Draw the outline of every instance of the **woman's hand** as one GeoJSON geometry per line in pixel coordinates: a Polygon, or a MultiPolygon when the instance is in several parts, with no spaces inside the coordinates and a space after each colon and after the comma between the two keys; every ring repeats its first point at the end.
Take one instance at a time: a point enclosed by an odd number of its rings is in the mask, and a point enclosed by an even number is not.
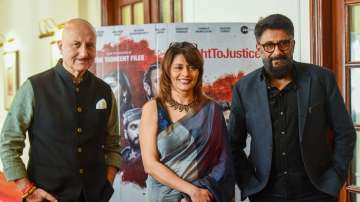
{"type": "Polygon", "coordinates": [[[51,202],[57,202],[57,200],[50,194],[44,190],[40,188],[37,188],[32,194],[27,197],[26,196],[26,201],[29,202],[41,202],[45,200],[45,199],[51,202]]]}
{"type": "Polygon", "coordinates": [[[191,198],[192,202],[211,202],[212,200],[212,194],[206,189],[196,187],[196,188],[192,190],[189,194],[190,198],[191,198]]]}

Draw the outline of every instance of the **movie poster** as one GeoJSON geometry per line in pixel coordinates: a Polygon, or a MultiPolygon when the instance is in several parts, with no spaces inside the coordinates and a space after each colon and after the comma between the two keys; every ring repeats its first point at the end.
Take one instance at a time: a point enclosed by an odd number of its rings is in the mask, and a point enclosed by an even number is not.
{"type": "Polygon", "coordinates": [[[97,29],[97,49],[96,66],[90,70],[110,85],[117,100],[119,117],[120,117],[121,149],[122,162],[120,170],[117,174],[114,183],[115,192],[111,200],[113,202],[118,201],[141,202],[146,201],[146,180],[147,176],[144,171],[141,159],[139,144],[139,125],[143,103],[157,95],[159,73],[158,69],[162,58],[170,43],[176,41],[187,41],[196,44],[205,59],[203,82],[203,89],[206,94],[219,102],[224,110],[224,117],[228,119],[231,100],[232,87],[236,81],[249,72],[262,65],[255,47],[255,38],[253,33],[255,24],[251,23],[186,23],[184,24],[156,24],[125,26],[117,26],[101,27],[97,29]]]}

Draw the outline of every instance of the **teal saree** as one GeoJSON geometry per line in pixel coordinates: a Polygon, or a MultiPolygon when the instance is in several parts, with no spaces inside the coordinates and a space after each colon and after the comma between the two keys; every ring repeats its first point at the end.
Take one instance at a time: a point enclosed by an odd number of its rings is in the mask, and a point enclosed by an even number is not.
{"type": "MultiPolygon", "coordinates": [[[[227,130],[220,106],[213,101],[207,99],[199,108],[188,112],[185,116],[173,124],[162,106],[158,100],[158,127],[157,146],[159,153],[161,162],[177,174],[181,178],[199,187],[208,189],[213,194],[213,201],[218,202],[228,202],[233,198],[235,184],[233,174],[231,159],[229,155],[228,138],[227,130]]],[[[149,176],[147,180],[147,202],[175,202],[180,201],[184,197],[190,202],[191,200],[187,195],[161,184],[155,179],[149,176]]]]}

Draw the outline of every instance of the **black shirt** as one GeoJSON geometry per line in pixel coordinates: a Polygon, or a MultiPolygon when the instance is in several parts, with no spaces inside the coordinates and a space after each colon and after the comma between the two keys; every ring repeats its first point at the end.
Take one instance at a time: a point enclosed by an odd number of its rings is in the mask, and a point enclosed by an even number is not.
{"type": "Polygon", "coordinates": [[[267,85],[268,98],[269,102],[269,107],[271,115],[273,140],[272,166],[269,181],[263,192],[274,194],[278,196],[291,199],[306,194],[311,193],[315,190],[307,176],[302,159],[299,138],[298,115],[297,93],[296,76],[293,72],[292,76],[293,80],[284,88],[280,90],[275,87],[271,86],[270,81],[264,73],[264,75],[267,85]]]}

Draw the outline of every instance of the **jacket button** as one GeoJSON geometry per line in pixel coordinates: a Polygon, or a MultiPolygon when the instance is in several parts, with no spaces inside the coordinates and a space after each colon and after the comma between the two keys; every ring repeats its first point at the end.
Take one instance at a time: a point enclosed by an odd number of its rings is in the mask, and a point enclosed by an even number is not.
{"type": "Polygon", "coordinates": [[[84,169],[79,169],[79,173],[82,174],[84,174],[84,169]]]}
{"type": "Polygon", "coordinates": [[[83,132],[82,131],[82,129],[81,128],[77,128],[76,132],[77,131],[79,133],[83,132]]]}

